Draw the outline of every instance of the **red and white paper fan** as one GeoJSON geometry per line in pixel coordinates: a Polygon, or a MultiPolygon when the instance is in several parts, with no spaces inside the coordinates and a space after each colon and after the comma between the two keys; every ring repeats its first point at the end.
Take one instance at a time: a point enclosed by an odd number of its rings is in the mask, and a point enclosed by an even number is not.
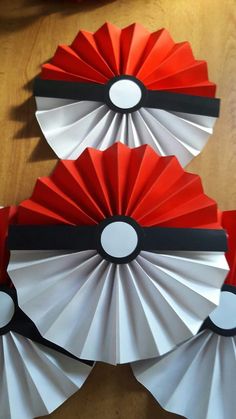
{"type": "Polygon", "coordinates": [[[219,302],[220,289],[228,270],[224,255],[226,237],[217,220],[217,208],[215,202],[204,194],[200,178],[183,170],[175,157],[159,157],[148,145],[132,149],[117,142],[104,152],[89,148],[75,161],[60,161],[52,175],[38,180],[31,199],[24,201],[19,208],[19,225],[11,228],[9,245],[12,250],[8,271],[17,289],[20,307],[31,317],[44,337],[56,343],[75,355],[85,359],[99,360],[115,364],[156,356],[165,353],[177,344],[197,332],[203,321],[219,302]]]}
{"type": "Polygon", "coordinates": [[[6,268],[8,253],[6,249],[6,240],[8,228],[8,224],[14,221],[16,213],[15,208],[0,208],[0,211],[0,296],[0,383],[0,418],[5,419],[29,419],[50,413],[58,407],[68,398],[81,387],[91,370],[93,363],[78,360],[60,348],[41,337],[33,322],[18,307],[16,292],[10,285],[10,280],[7,275],[6,268]]]}
{"type": "Polygon", "coordinates": [[[70,46],[59,45],[54,56],[49,63],[43,65],[40,77],[36,79],[34,89],[37,106],[36,116],[46,139],[57,155],[64,159],[76,159],[86,147],[106,148],[116,141],[120,141],[132,147],[142,145],[144,141],[150,145],[161,155],[176,155],[183,166],[189,163],[194,156],[198,155],[206,143],[219,113],[219,100],[214,98],[216,85],[209,81],[206,61],[195,60],[189,42],[175,43],[165,28],[152,33],[137,23],[121,29],[110,23],[106,23],[94,33],[81,30],[70,46]]]}
{"type": "Polygon", "coordinates": [[[235,419],[236,359],[236,290],[235,271],[236,237],[235,229],[236,225],[236,211],[227,211],[222,213],[222,224],[229,236],[229,248],[226,256],[230,266],[229,274],[222,289],[219,306],[212,312],[205,322],[203,329],[198,335],[190,339],[163,357],[131,364],[136,377],[153,395],[164,408],[170,411],[187,417],[191,419],[235,419]]]}

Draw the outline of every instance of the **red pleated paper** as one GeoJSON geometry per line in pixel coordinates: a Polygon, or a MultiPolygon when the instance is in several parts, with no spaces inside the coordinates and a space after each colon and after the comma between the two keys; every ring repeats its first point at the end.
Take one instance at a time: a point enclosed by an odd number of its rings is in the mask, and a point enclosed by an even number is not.
{"type": "Polygon", "coordinates": [[[195,59],[189,42],[175,43],[166,29],[161,29],[151,33],[141,25],[136,23],[122,29],[110,23],[106,23],[94,33],[81,30],[70,46],[64,45],[59,45],[54,56],[49,63],[43,65],[41,77],[45,79],[85,82],[91,82],[104,84],[113,77],[119,75],[132,75],[138,78],[149,89],[162,90],[180,93],[203,96],[215,96],[216,85],[208,80],[207,62],[195,59]]]}
{"type": "Polygon", "coordinates": [[[103,152],[88,147],[77,160],[61,160],[50,177],[38,178],[32,197],[21,204],[19,208],[19,224],[55,224],[62,223],[76,225],[95,224],[107,217],[114,215],[126,215],[132,217],[143,226],[154,226],[208,228],[220,228],[216,203],[204,194],[201,181],[199,176],[185,172],[175,157],[161,157],[155,153],[153,149],[147,145],[132,149],[120,143],[116,143],[103,152]]]}

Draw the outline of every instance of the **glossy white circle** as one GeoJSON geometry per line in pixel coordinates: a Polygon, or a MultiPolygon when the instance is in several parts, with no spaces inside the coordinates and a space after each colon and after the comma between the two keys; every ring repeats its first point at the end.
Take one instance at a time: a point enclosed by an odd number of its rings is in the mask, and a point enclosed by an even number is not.
{"type": "Polygon", "coordinates": [[[120,258],[126,257],[133,253],[137,246],[138,242],[138,237],[136,232],[134,228],[129,224],[125,222],[117,221],[107,225],[102,232],[101,237],[101,243],[102,247],[107,254],[113,257],[120,258]]]}
{"type": "Polygon", "coordinates": [[[236,328],[236,294],[226,291],[222,291],[221,293],[220,302],[219,306],[211,313],[209,317],[210,317],[211,321],[218,327],[222,329],[231,329],[236,328]]]}
{"type": "Polygon", "coordinates": [[[124,109],[128,109],[132,108],[137,105],[140,101],[142,96],[142,92],[141,89],[138,84],[131,80],[126,79],[122,79],[117,81],[110,87],[109,94],[110,99],[113,104],[119,108],[124,109]]]}
{"type": "Polygon", "coordinates": [[[0,291],[0,328],[1,328],[7,325],[11,320],[14,314],[15,310],[15,306],[14,302],[10,296],[7,293],[0,291]]]}

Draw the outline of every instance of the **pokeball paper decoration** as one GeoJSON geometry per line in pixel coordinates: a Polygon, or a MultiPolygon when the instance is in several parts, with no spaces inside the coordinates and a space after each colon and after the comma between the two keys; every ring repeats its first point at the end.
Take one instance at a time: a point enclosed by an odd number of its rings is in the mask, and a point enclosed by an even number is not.
{"type": "Polygon", "coordinates": [[[132,364],[133,371],[136,377],[153,395],[164,408],[170,411],[187,417],[191,419],[235,419],[236,358],[236,298],[235,273],[236,235],[235,236],[236,211],[227,211],[222,213],[222,224],[227,230],[229,237],[229,249],[226,255],[230,266],[230,271],[226,283],[222,288],[219,306],[213,311],[204,323],[204,330],[163,357],[132,364]]]}
{"type": "Polygon", "coordinates": [[[16,419],[20,418],[29,419],[50,413],[58,407],[69,397],[79,389],[90,373],[93,363],[78,360],[62,349],[42,338],[34,324],[19,308],[15,289],[7,287],[9,280],[6,273],[2,275],[6,267],[5,261],[7,257],[6,247],[3,246],[7,233],[7,221],[12,221],[15,212],[15,208],[2,208],[0,212],[0,237],[1,273],[0,296],[0,380],[1,384],[0,389],[0,419],[16,419]]]}
{"type": "Polygon", "coordinates": [[[133,147],[148,143],[161,155],[176,155],[183,166],[189,163],[194,156],[198,155],[206,143],[219,113],[219,100],[215,98],[216,85],[209,81],[206,61],[195,60],[189,42],[175,43],[165,28],[151,33],[137,23],[121,29],[107,22],[94,33],[80,31],[70,46],[60,45],[50,62],[43,65],[40,77],[36,79],[34,89],[38,111],[36,116],[45,137],[49,144],[58,156],[63,159],[76,159],[86,147],[106,148],[117,140],[133,147]]]}
{"type": "Polygon", "coordinates": [[[175,157],[160,157],[147,145],[132,149],[117,142],[104,152],[87,148],[77,160],[60,161],[52,175],[38,180],[31,199],[24,201],[19,208],[19,225],[11,228],[9,236],[11,255],[8,271],[17,289],[20,307],[31,317],[44,337],[63,347],[71,353],[84,359],[91,359],[117,364],[156,356],[164,353],[197,332],[203,321],[219,302],[220,289],[228,271],[224,253],[226,246],[226,235],[217,222],[217,208],[215,203],[204,194],[199,176],[185,173],[175,157]]]}

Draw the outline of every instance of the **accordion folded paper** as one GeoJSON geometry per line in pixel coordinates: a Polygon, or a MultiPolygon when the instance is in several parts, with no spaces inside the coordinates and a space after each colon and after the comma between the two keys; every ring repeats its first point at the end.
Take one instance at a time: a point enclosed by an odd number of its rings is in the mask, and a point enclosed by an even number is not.
{"type": "Polygon", "coordinates": [[[236,211],[227,211],[222,213],[222,223],[229,236],[229,249],[226,255],[229,262],[230,270],[225,284],[222,289],[219,306],[213,311],[204,323],[204,330],[169,353],[162,357],[132,364],[132,368],[136,377],[153,395],[164,408],[170,411],[187,417],[191,419],[235,419],[236,358],[236,288],[235,271],[236,237],[235,231],[236,223],[236,211]]]}
{"type": "Polygon", "coordinates": [[[76,161],[60,161],[52,175],[38,180],[31,199],[24,201],[19,207],[19,225],[10,227],[9,246],[12,250],[8,271],[17,289],[20,307],[31,317],[45,338],[53,341],[75,355],[85,359],[98,360],[116,364],[155,356],[165,353],[178,343],[197,333],[203,321],[219,302],[220,289],[228,271],[224,253],[226,246],[226,234],[217,221],[217,208],[215,202],[204,195],[200,178],[183,170],[175,157],[160,157],[147,145],[132,149],[117,142],[104,152],[87,148],[76,161]]]}
{"type": "Polygon", "coordinates": [[[0,357],[1,361],[0,376],[1,381],[0,398],[0,403],[1,407],[0,414],[1,419],[33,418],[40,415],[47,415],[58,407],[81,387],[90,373],[93,364],[84,362],[71,357],[55,345],[52,344],[41,337],[36,328],[27,316],[17,307],[15,291],[8,288],[0,287],[0,357]]]}
{"type": "Polygon", "coordinates": [[[216,86],[208,80],[207,63],[194,58],[189,42],[175,43],[165,28],[151,33],[139,24],[133,24],[123,29],[119,28],[107,22],[94,33],[80,31],[70,46],[60,45],[50,63],[44,64],[40,77],[36,79],[34,89],[38,109],[36,116],[46,139],[57,155],[64,159],[76,159],[87,146],[104,149],[117,140],[133,147],[148,143],[161,155],[176,155],[181,163],[185,165],[202,150],[212,132],[215,121],[219,113],[219,100],[214,98],[216,86]]]}
{"type": "Polygon", "coordinates": [[[93,363],[81,361],[73,357],[61,348],[42,338],[34,324],[19,308],[15,289],[8,287],[9,279],[6,274],[2,276],[6,267],[7,253],[4,245],[7,233],[8,221],[12,221],[15,212],[14,208],[2,208],[0,212],[0,243],[1,269],[0,302],[0,380],[1,384],[0,391],[0,419],[16,419],[20,418],[29,419],[50,413],[81,387],[91,370],[93,363]]]}

